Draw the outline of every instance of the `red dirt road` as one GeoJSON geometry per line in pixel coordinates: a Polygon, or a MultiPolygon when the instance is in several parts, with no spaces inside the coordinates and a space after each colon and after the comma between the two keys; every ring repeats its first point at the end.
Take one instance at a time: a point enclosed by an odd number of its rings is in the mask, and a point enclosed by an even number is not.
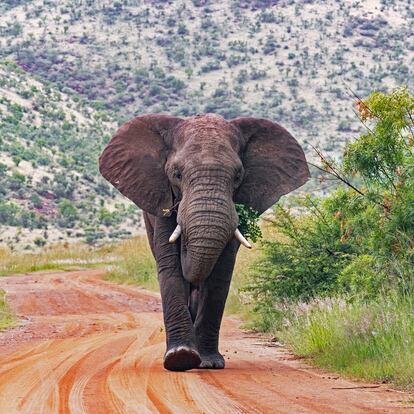
{"type": "Polygon", "coordinates": [[[25,320],[23,325],[0,334],[0,414],[76,414],[211,413],[347,413],[414,413],[414,407],[408,403],[409,395],[389,390],[384,386],[377,388],[351,388],[361,386],[302,364],[281,348],[266,346],[261,336],[240,331],[237,321],[226,319],[222,331],[221,350],[225,355],[227,366],[225,370],[214,371],[194,370],[184,373],[167,372],[163,369],[164,335],[158,295],[136,288],[114,285],[101,280],[103,270],[83,270],[74,272],[44,273],[0,278],[0,288],[5,290],[11,307],[25,320]]]}

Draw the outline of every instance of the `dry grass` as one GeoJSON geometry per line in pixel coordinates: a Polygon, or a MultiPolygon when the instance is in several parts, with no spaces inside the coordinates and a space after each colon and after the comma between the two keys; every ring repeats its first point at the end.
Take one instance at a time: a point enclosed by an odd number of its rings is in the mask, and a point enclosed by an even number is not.
{"type": "Polygon", "coordinates": [[[116,257],[116,261],[111,265],[105,278],[110,281],[128,284],[136,284],[151,290],[158,290],[158,284],[155,261],[152,255],[146,236],[139,236],[119,243],[112,249],[112,254],[116,257]]]}
{"type": "Polygon", "coordinates": [[[5,298],[5,292],[2,290],[0,290],[0,330],[1,330],[14,325],[16,323],[16,319],[15,317],[7,305],[5,298]]]}
{"type": "MultiPolygon", "coordinates": [[[[259,240],[250,251],[242,246],[241,246],[237,257],[231,285],[226,305],[225,313],[228,315],[236,315],[243,318],[246,321],[251,322],[254,315],[252,311],[252,303],[249,295],[242,290],[248,283],[252,265],[261,259],[262,255],[261,243],[259,240]]],[[[276,235],[274,228],[265,221],[262,221],[261,228],[263,236],[263,240],[273,240],[281,235],[276,235]]]]}
{"type": "Polygon", "coordinates": [[[57,244],[43,249],[39,252],[34,253],[14,252],[7,248],[0,248],[0,276],[38,271],[51,269],[62,270],[73,267],[92,267],[102,265],[116,260],[111,251],[115,248],[111,245],[107,247],[99,248],[93,248],[84,244],[76,244],[72,245],[64,244],[57,244]]]}
{"type": "Polygon", "coordinates": [[[260,243],[256,243],[258,244],[251,250],[246,249],[241,246],[237,257],[234,271],[229,293],[226,304],[225,313],[227,315],[236,315],[246,320],[250,319],[251,311],[251,304],[248,295],[242,291],[248,280],[250,265],[260,257],[260,243]]]}

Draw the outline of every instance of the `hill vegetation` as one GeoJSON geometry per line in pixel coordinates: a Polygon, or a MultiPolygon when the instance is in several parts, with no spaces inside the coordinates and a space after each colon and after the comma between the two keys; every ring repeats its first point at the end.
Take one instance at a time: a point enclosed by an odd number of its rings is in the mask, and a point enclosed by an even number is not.
{"type": "Polygon", "coordinates": [[[2,227],[1,242],[13,248],[17,245],[28,248],[60,241],[84,241],[91,243],[126,236],[138,231],[140,222],[139,213],[100,177],[97,168],[97,155],[114,129],[115,123],[106,112],[94,110],[80,101],[78,96],[59,92],[48,83],[36,80],[11,61],[0,63],[0,222],[2,227]]]}
{"type": "Polygon", "coordinates": [[[71,90],[102,107],[115,112],[119,122],[139,113],[166,112],[184,115],[207,112],[217,112],[228,118],[251,114],[280,120],[295,131],[305,142],[321,141],[326,151],[338,151],[345,139],[359,128],[347,105],[347,85],[364,97],[372,90],[412,81],[413,46],[408,40],[414,18],[408,1],[335,2],[293,1],[150,1],[126,0],[113,2],[108,0],[98,2],[67,0],[58,3],[44,0],[20,1],[9,0],[2,19],[2,55],[13,59],[24,69],[52,82],[60,91],[71,90]]]}
{"type": "MultiPolygon", "coordinates": [[[[140,219],[131,203],[116,194],[97,175],[96,160],[101,148],[118,125],[136,114],[155,112],[166,112],[184,116],[206,112],[216,112],[228,118],[244,115],[266,117],[280,122],[293,132],[311,156],[311,145],[320,147],[331,156],[339,155],[346,140],[361,132],[361,125],[348,106],[350,88],[358,95],[365,96],[371,91],[413,82],[414,47],[409,36],[414,19],[409,0],[357,2],[271,1],[219,1],[208,0],[156,1],[133,0],[111,1],[66,0],[58,2],[46,0],[7,0],[0,5],[0,57],[3,62],[0,67],[1,164],[0,223],[2,227],[1,243],[29,248],[60,240],[86,240],[89,244],[127,236],[140,228],[140,219]]],[[[313,183],[306,190],[323,190],[327,184],[313,183]]]]}

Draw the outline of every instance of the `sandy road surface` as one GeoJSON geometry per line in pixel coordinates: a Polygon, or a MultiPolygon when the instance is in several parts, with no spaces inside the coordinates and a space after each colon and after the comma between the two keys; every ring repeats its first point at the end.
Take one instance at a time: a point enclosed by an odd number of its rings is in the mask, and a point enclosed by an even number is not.
{"type": "Polygon", "coordinates": [[[11,307],[26,320],[23,325],[0,334],[0,414],[88,413],[92,414],[195,413],[406,413],[414,411],[406,402],[408,395],[387,390],[386,387],[349,389],[357,385],[318,370],[302,365],[282,349],[266,346],[259,336],[239,331],[237,322],[227,319],[224,323],[221,349],[225,354],[227,366],[226,370],[212,371],[193,370],[185,373],[166,372],[162,367],[162,357],[164,350],[164,336],[158,296],[139,289],[114,285],[100,280],[103,270],[84,270],[75,272],[46,273],[0,278],[0,288],[5,290],[11,307]]]}

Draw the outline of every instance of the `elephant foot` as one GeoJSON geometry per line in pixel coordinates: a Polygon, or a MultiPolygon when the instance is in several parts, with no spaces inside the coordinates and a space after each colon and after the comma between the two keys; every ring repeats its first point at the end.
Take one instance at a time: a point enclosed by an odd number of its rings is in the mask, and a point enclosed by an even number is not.
{"type": "Polygon", "coordinates": [[[164,368],[171,371],[184,371],[196,368],[200,365],[201,359],[199,354],[197,350],[188,346],[179,346],[171,348],[167,351],[164,357],[164,368]]]}
{"type": "Polygon", "coordinates": [[[225,361],[223,357],[220,353],[216,353],[206,354],[202,354],[201,357],[201,362],[199,366],[199,368],[204,369],[223,369],[225,366],[225,361]]]}

